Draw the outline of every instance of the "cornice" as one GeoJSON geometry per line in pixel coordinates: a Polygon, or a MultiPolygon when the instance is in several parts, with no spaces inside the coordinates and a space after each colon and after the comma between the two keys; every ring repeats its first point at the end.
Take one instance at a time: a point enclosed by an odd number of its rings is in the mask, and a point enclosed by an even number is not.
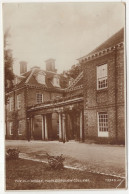
{"type": "Polygon", "coordinates": [[[122,48],[124,45],[124,43],[122,42],[116,45],[105,49],[100,51],[96,52],[93,54],[86,56],[82,57],[78,59],[80,63],[85,63],[85,62],[93,60],[105,55],[106,55],[112,52],[117,49],[117,50],[122,48]]]}

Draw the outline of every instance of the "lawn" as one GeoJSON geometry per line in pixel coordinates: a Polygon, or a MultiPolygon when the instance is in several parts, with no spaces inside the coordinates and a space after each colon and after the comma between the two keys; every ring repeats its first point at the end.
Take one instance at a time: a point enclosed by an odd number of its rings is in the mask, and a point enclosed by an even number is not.
{"type": "Polygon", "coordinates": [[[118,188],[125,188],[125,181],[121,178],[117,178],[112,176],[108,176],[91,173],[89,173],[85,171],[73,170],[64,168],[63,170],[51,170],[48,166],[48,165],[41,162],[30,161],[30,160],[19,159],[17,160],[7,160],[6,163],[6,190],[32,190],[53,189],[112,189],[117,187],[118,185],[118,188]]]}
{"type": "Polygon", "coordinates": [[[125,147],[123,146],[102,145],[92,144],[87,144],[76,142],[69,142],[65,143],[48,141],[32,141],[28,142],[25,140],[7,140],[5,141],[6,145],[6,149],[11,148],[18,148],[21,154],[27,154],[29,157],[36,158],[34,157],[45,160],[44,156],[43,156],[46,152],[50,154],[51,155],[59,155],[63,154],[65,158],[64,164],[68,166],[77,167],[89,170],[89,171],[93,171],[100,172],[113,175],[117,175],[123,177],[125,177],[125,147]]]}

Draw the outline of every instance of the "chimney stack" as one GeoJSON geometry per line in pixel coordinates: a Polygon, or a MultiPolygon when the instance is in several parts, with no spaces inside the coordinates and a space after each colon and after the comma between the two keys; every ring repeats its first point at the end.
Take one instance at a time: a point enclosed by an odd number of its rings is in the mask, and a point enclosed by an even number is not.
{"type": "Polygon", "coordinates": [[[27,72],[27,62],[25,61],[20,61],[20,75],[21,75],[27,72]]]}
{"type": "Polygon", "coordinates": [[[56,68],[55,70],[55,59],[49,59],[45,61],[46,63],[46,71],[48,71],[55,72],[56,74],[57,70],[56,68]]]}

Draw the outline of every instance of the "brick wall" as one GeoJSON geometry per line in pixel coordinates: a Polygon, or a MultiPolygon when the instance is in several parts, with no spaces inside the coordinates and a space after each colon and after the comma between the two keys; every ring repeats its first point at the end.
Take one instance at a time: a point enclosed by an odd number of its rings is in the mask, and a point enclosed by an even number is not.
{"type": "Polygon", "coordinates": [[[117,74],[117,80],[116,78],[117,82],[117,129],[118,133],[117,131],[118,140],[121,141],[125,140],[125,109],[124,105],[125,91],[126,90],[124,82],[125,79],[124,74],[124,51],[123,49],[119,49],[117,52],[116,60],[117,62],[116,70],[117,74]]]}
{"type": "Polygon", "coordinates": [[[30,106],[31,106],[36,104],[36,93],[40,93],[43,94],[43,101],[45,101],[49,100],[54,99],[58,96],[62,96],[62,94],[60,93],[54,92],[44,91],[43,89],[29,88],[28,91],[27,97],[28,101],[27,99],[27,105],[30,106]]]}
{"type": "Polygon", "coordinates": [[[118,136],[118,139],[124,140],[124,68],[123,53],[124,55],[123,49],[119,49],[121,50],[117,50],[117,54],[115,56],[115,52],[113,52],[90,61],[88,61],[83,65],[84,75],[84,130],[85,140],[87,136],[88,137],[92,137],[90,138],[98,137],[98,129],[97,112],[107,112],[108,114],[108,124],[109,138],[114,139],[118,136]],[[108,66],[108,88],[100,90],[97,90],[97,65],[101,65],[102,64],[107,64],[108,66]],[[121,107],[119,107],[119,104],[121,104],[121,107]]]}
{"type": "Polygon", "coordinates": [[[13,135],[10,135],[10,127],[9,129],[10,122],[13,122],[14,124],[14,119],[13,115],[15,111],[16,112],[18,113],[17,118],[14,118],[18,120],[19,121],[17,122],[22,121],[22,125],[21,134],[23,135],[18,135],[18,137],[16,138],[21,139],[26,139],[26,112],[25,97],[25,89],[21,89],[14,92],[12,92],[9,94],[9,98],[12,97],[13,97],[13,108],[11,112],[9,109],[9,105],[7,105],[7,113],[6,117],[7,127],[7,133],[6,135],[8,139],[12,139],[14,138],[13,135]],[[17,95],[21,94],[19,95],[21,95],[21,107],[22,108],[18,109],[17,104],[17,95]]]}
{"type": "Polygon", "coordinates": [[[82,93],[83,93],[83,89],[81,89],[83,88],[79,89],[67,92],[65,95],[65,96],[69,97],[67,96],[78,95],[82,93]]]}

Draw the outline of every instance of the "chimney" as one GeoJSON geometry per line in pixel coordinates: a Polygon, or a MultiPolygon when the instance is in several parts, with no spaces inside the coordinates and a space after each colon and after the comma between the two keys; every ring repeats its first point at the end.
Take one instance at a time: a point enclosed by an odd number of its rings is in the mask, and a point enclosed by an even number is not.
{"type": "Polygon", "coordinates": [[[55,72],[56,74],[57,70],[56,68],[55,70],[55,59],[49,59],[45,61],[46,63],[46,71],[48,71],[55,72]]]}
{"type": "Polygon", "coordinates": [[[21,75],[27,72],[27,62],[25,61],[20,61],[20,75],[21,75]]]}

